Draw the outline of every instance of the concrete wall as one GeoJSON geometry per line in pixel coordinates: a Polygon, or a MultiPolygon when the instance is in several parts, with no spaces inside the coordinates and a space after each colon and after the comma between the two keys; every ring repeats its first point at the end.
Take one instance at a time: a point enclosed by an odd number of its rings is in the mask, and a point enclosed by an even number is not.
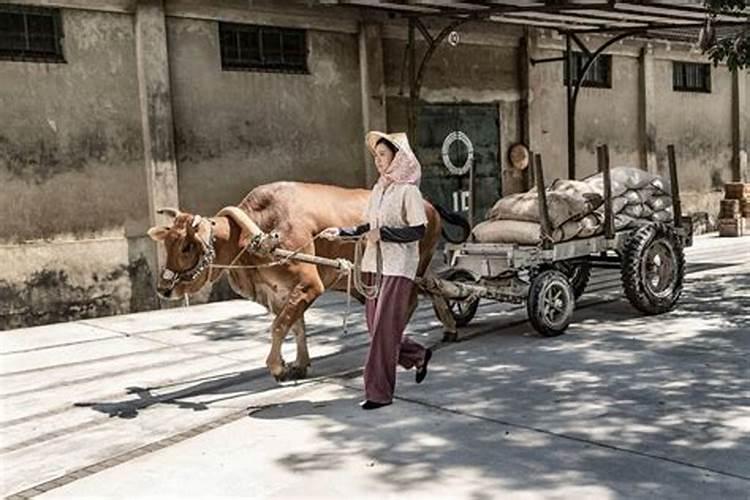
{"type": "Polygon", "coordinates": [[[7,241],[47,238],[63,233],[90,235],[104,229],[143,229],[147,215],[144,205],[145,193],[131,188],[144,182],[141,165],[143,154],[136,74],[132,16],[68,10],[63,13],[66,64],[47,64],[1,61],[0,107],[3,117],[0,127],[0,176],[3,194],[0,198],[0,237],[7,241]]]}
{"type": "Polygon", "coordinates": [[[676,153],[680,176],[680,187],[685,190],[698,191],[722,189],[725,182],[731,181],[732,133],[730,123],[732,100],[732,74],[723,67],[712,68],[712,93],[704,93],[673,91],[672,86],[672,60],[658,58],[655,63],[655,76],[661,87],[658,92],[659,98],[656,103],[657,141],[657,155],[660,172],[668,172],[666,150],[667,144],[674,144],[676,153]]]}
{"type": "MultiPolygon", "coordinates": [[[[675,144],[684,212],[706,211],[714,218],[717,213],[723,183],[732,180],[733,141],[732,136],[732,76],[725,66],[712,67],[712,93],[676,92],[672,86],[672,61],[708,62],[686,44],[653,42],[652,69],[644,80],[641,53],[644,42],[635,40],[614,44],[606,53],[612,54],[612,89],[581,88],[576,113],[576,177],[581,178],[596,171],[596,145],[609,144],[612,165],[628,165],[648,169],[642,150],[647,136],[653,140],[656,173],[667,175],[667,145],[675,144]],[[644,112],[648,112],[648,135],[644,129],[644,112]],[[652,95],[646,93],[645,86],[651,86],[652,95]]],[[[530,104],[532,146],[543,154],[546,178],[567,177],[567,115],[562,62],[534,65],[530,71],[530,104]]],[[[563,53],[564,43],[561,37],[541,32],[533,58],[560,57],[563,53]]],[[[587,40],[588,47],[597,48],[604,40],[593,38],[587,40]]],[[[746,86],[747,72],[739,77],[746,86]]],[[[747,124],[746,110],[742,119],[747,124]]],[[[747,142],[740,147],[747,151],[747,142]]]]}
{"type": "Polygon", "coordinates": [[[308,31],[310,74],[286,74],[240,71],[222,71],[218,35],[218,22],[170,17],[168,24],[180,197],[183,208],[211,215],[225,205],[238,203],[250,189],[262,183],[290,179],[356,186],[365,184],[358,40],[355,34],[315,31],[308,31]]]}
{"type": "MultiPolygon", "coordinates": [[[[606,53],[611,54],[611,88],[581,87],[576,108],[576,178],[582,178],[597,171],[596,147],[601,144],[609,144],[612,165],[624,165],[639,166],[639,64],[636,51],[617,44],[606,53]]],[[[543,156],[546,176],[550,180],[557,177],[568,178],[566,88],[563,83],[563,62],[537,64],[531,69],[532,87],[531,121],[532,133],[543,156]]],[[[559,36],[540,39],[540,49],[535,53],[535,58],[561,57],[564,53],[562,49],[563,41],[559,36]],[[549,47],[560,47],[554,50],[549,47]]],[[[603,41],[595,38],[585,40],[592,49],[598,47],[603,41]]]]}
{"type": "Polygon", "coordinates": [[[133,16],[66,9],[62,13],[65,34],[64,49],[67,64],[48,64],[0,61],[0,233],[0,328],[125,311],[132,306],[153,306],[153,300],[133,291],[150,285],[142,238],[147,228],[148,217],[143,168],[143,151],[135,63],[133,16]]]}

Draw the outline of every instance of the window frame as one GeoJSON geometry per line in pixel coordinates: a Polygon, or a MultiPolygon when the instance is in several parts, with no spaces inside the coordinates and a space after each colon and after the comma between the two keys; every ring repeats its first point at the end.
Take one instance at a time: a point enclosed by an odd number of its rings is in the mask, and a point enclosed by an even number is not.
{"type": "MultiPolygon", "coordinates": [[[[597,58],[594,64],[587,74],[585,79],[581,83],[580,87],[607,89],[612,89],[612,56],[609,54],[600,54],[597,58]],[[601,64],[606,62],[606,81],[594,80],[591,79],[592,71],[594,71],[597,64],[601,64]]],[[[579,79],[580,72],[586,64],[585,53],[578,51],[573,51],[573,57],[576,74],[573,75],[574,83],[579,79]]],[[[568,59],[563,52],[563,86],[569,86],[567,75],[567,71],[568,59]]]]}
{"type": "Polygon", "coordinates": [[[711,64],[691,61],[684,61],[672,60],[672,87],[675,92],[703,93],[708,94],[712,93],[712,77],[711,64]],[[703,71],[702,78],[702,86],[694,86],[688,85],[686,69],[690,67],[699,68],[703,71]],[[683,68],[681,72],[682,81],[678,81],[678,67],[683,68]]]}
{"type": "Polygon", "coordinates": [[[23,16],[24,24],[24,40],[26,48],[21,50],[12,48],[4,49],[0,46],[0,61],[32,62],[43,63],[66,63],[64,51],[64,31],[61,12],[59,8],[44,7],[9,4],[0,4],[0,14],[14,14],[23,16]],[[29,48],[32,33],[29,30],[28,16],[42,16],[50,18],[52,25],[52,38],[54,45],[52,52],[46,52],[34,51],[29,48]]]}
{"type": "Polygon", "coordinates": [[[226,22],[220,21],[218,25],[220,58],[222,71],[238,71],[261,72],[291,74],[310,74],[308,64],[309,48],[308,50],[307,29],[226,22]],[[278,35],[279,44],[278,53],[279,62],[268,62],[269,56],[264,50],[264,42],[269,36],[278,35]],[[241,34],[248,35],[247,41],[249,46],[254,37],[256,41],[257,58],[242,58],[242,42],[240,38],[241,34]],[[301,50],[295,54],[291,52],[285,53],[284,42],[294,38],[300,43],[301,36],[301,50]],[[232,61],[227,55],[231,48],[237,51],[238,57],[232,61]],[[225,39],[233,37],[234,47],[225,46],[225,39]],[[292,56],[298,57],[301,61],[286,61],[292,56]]]}

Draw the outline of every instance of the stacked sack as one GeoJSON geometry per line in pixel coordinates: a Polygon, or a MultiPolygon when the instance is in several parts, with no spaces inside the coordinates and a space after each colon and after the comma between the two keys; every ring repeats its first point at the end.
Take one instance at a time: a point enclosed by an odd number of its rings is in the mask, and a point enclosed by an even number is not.
{"type": "MultiPolygon", "coordinates": [[[[580,181],[557,179],[546,190],[546,194],[553,241],[558,242],[593,236],[602,233],[604,229],[604,206],[603,202],[604,184],[602,174],[597,174],[580,181]]],[[[612,207],[616,231],[636,228],[650,222],[671,222],[673,218],[670,187],[662,178],[639,169],[627,167],[618,167],[611,170],[612,207]]],[[[473,234],[475,241],[487,243],[512,243],[530,245],[540,243],[541,231],[538,199],[536,189],[502,198],[487,212],[487,220],[474,228],[473,234]]]]}
{"type": "Polygon", "coordinates": [[[744,235],[747,231],[746,224],[746,218],[750,218],[750,183],[733,182],[725,184],[725,199],[721,201],[721,207],[719,217],[719,232],[720,236],[731,236],[736,237],[744,235]]]}

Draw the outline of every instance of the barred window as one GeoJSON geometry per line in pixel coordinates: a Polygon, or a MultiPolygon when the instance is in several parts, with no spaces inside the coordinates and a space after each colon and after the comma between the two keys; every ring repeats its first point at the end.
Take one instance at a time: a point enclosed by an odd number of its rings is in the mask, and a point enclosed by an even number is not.
{"type": "MultiPolygon", "coordinates": [[[[599,55],[587,73],[581,84],[584,87],[588,87],[611,88],[611,55],[599,55]]],[[[586,54],[579,52],[573,52],[573,74],[574,82],[578,81],[583,73],[583,69],[589,58],[586,54]]],[[[564,60],[563,72],[564,85],[569,85],[567,74],[568,61],[566,57],[564,60]]]]}
{"type": "Polygon", "coordinates": [[[65,62],[62,47],[63,32],[61,18],[59,9],[21,6],[0,4],[0,59],[23,61],[52,62],[65,62]]]}
{"type": "Polygon", "coordinates": [[[247,70],[294,73],[308,73],[306,31],[301,29],[282,28],[228,23],[219,23],[222,69],[227,70],[247,70]]]}
{"type": "Polygon", "coordinates": [[[673,61],[673,89],[676,91],[696,92],[711,93],[711,69],[710,64],[681,62],[673,61]]]}

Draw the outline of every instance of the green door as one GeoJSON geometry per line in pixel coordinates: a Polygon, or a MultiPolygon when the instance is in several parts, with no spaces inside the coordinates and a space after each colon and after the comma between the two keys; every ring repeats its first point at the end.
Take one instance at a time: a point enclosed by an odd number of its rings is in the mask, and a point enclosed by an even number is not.
{"type": "Polygon", "coordinates": [[[485,213],[501,196],[501,168],[498,160],[499,142],[499,119],[497,105],[447,104],[426,104],[421,106],[418,118],[418,130],[417,153],[423,169],[421,189],[427,199],[450,210],[460,212],[468,218],[472,215],[474,225],[485,219],[485,213]],[[471,207],[470,181],[473,166],[473,207],[471,207]]]}

